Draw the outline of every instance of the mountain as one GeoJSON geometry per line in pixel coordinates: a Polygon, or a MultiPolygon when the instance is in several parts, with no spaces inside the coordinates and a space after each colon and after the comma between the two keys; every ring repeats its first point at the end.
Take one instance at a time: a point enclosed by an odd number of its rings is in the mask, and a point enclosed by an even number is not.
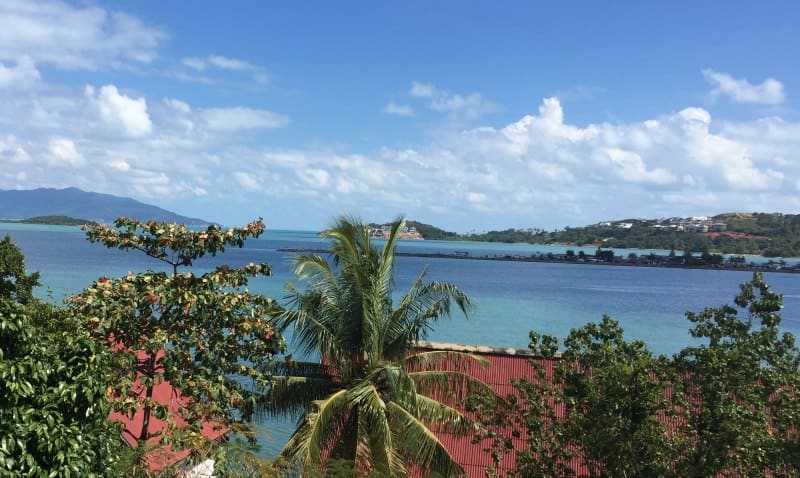
{"type": "Polygon", "coordinates": [[[130,198],[84,191],[76,188],[57,189],[49,188],[40,188],[32,190],[0,190],[0,219],[18,220],[38,216],[52,216],[56,215],[82,218],[103,223],[112,223],[117,217],[124,216],[144,220],[153,219],[158,221],[173,222],[190,225],[208,225],[205,220],[183,216],[152,205],[145,204],[130,198]]]}

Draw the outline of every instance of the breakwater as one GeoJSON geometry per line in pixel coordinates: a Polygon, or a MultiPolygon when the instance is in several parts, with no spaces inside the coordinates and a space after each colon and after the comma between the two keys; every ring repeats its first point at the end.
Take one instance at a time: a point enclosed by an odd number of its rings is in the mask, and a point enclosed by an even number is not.
{"type": "MultiPolygon", "coordinates": [[[[747,262],[744,256],[730,256],[726,259],[718,255],[709,255],[707,259],[702,256],[677,256],[650,254],[633,257],[616,256],[601,258],[594,255],[584,255],[543,253],[527,255],[511,254],[489,254],[479,255],[471,254],[467,251],[453,251],[452,253],[442,252],[396,252],[396,256],[464,260],[557,263],[582,265],[662,268],[685,269],[698,269],[763,272],[796,273],[800,272],[800,263],[789,264],[782,260],[773,260],[765,262],[747,262]]],[[[325,254],[329,252],[325,249],[307,248],[280,248],[279,252],[294,253],[306,253],[325,254]]]]}

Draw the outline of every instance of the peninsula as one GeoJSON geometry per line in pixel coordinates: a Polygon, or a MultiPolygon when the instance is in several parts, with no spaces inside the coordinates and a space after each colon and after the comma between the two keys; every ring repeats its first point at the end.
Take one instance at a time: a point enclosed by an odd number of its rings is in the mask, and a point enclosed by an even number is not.
{"type": "Polygon", "coordinates": [[[653,219],[633,219],[609,220],[582,227],[567,227],[562,230],[548,231],[535,228],[496,230],[479,233],[460,234],[443,230],[434,226],[414,221],[407,221],[408,227],[414,227],[424,239],[433,240],[470,241],[568,245],[601,248],[656,249],[679,251],[679,255],[686,252],[749,255],[761,255],[767,257],[800,257],[800,214],[764,213],[727,213],[714,216],[676,217],[653,219]]]}

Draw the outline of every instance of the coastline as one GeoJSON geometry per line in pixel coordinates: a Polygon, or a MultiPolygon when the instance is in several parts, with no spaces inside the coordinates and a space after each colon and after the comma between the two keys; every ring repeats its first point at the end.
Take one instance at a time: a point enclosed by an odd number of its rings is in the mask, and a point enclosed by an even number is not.
{"type": "MultiPolygon", "coordinates": [[[[777,268],[769,267],[767,263],[761,264],[750,263],[738,266],[701,264],[703,265],[669,264],[657,263],[659,264],[631,262],[623,259],[611,261],[595,260],[568,260],[557,257],[508,255],[492,255],[474,256],[457,252],[449,253],[396,252],[395,256],[408,257],[467,260],[543,263],[554,263],[595,266],[639,267],[650,268],[719,270],[726,271],[765,272],[790,273],[800,273],[800,264],[777,268]]],[[[295,248],[280,248],[279,252],[296,253],[307,253],[326,254],[330,251],[323,249],[295,248]]]]}

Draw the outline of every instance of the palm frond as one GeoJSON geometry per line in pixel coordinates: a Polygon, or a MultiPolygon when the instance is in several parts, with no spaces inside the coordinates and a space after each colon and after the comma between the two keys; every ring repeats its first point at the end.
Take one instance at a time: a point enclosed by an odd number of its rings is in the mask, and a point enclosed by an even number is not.
{"type": "Polygon", "coordinates": [[[312,402],[321,399],[330,394],[334,385],[330,377],[286,376],[273,376],[273,383],[264,398],[258,405],[255,411],[256,418],[274,417],[286,415],[297,418],[307,411],[312,402]]]}
{"type": "Polygon", "coordinates": [[[411,342],[425,339],[436,321],[445,317],[449,317],[451,304],[455,303],[467,318],[472,305],[468,296],[457,287],[451,284],[442,282],[433,282],[418,286],[415,282],[408,294],[403,298],[399,307],[393,312],[384,334],[384,342],[387,355],[391,354],[395,355],[400,351],[406,351],[411,342]]]}
{"type": "Polygon", "coordinates": [[[388,406],[388,412],[392,418],[391,425],[396,440],[402,447],[410,462],[414,463],[424,471],[434,472],[446,477],[463,476],[465,473],[463,469],[452,457],[433,432],[415,416],[395,402],[390,402],[388,406]]]}
{"type": "Polygon", "coordinates": [[[476,431],[477,425],[475,422],[455,408],[446,405],[436,400],[422,395],[418,395],[416,402],[417,403],[416,416],[424,423],[441,431],[458,435],[467,435],[476,431]]]}
{"type": "Polygon", "coordinates": [[[325,451],[329,449],[341,431],[349,416],[349,404],[347,390],[341,390],[322,400],[315,402],[315,410],[306,414],[305,419],[286,444],[280,454],[285,459],[301,467],[309,465],[318,466],[323,462],[325,451]]]}
{"type": "Polygon", "coordinates": [[[493,388],[484,382],[462,372],[446,370],[426,370],[422,371],[412,372],[408,374],[414,382],[418,393],[431,397],[443,403],[457,405],[469,395],[479,393],[496,398],[497,400],[502,401],[502,399],[493,388]]]}
{"type": "Polygon", "coordinates": [[[338,338],[335,330],[336,322],[330,314],[319,313],[315,314],[302,310],[287,310],[274,319],[278,330],[282,332],[291,327],[293,328],[292,342],[304,356],[316,352],[328,353],[338,347],[338,338]]]}
{"type": "Polygon", "coordinates": [[[360,441],[358,449],[361,456],[357,456],[357,461],[364,460],[374,468],[387,475],[394,476],[394,457],[391,451],[394,447],[391,430],[386,413],[386,405],[374,384],[364,381],[349,390],[348,395],[358,411],[358,422],[360,441]]]}
{"type": "Polygon", "coordinates": [[[433,370],[452,370],[462,372],[467,372],[471,366],[476,365],[485,368],[489,366],[489,361],[479,355],[466,352],[447,350],[434,350],[430,351],[414,353],[406,358],[406,365],[408,369],[416,371],[433,370]]]}

